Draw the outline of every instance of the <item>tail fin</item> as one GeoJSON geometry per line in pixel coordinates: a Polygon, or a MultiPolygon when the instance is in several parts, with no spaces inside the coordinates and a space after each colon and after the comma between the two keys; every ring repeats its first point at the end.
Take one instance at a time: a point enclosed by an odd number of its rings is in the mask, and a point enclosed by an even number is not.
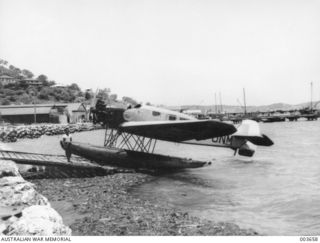
{"type": "Polygon", "coordinates": [[[272,140],[268,137],[265,135],[261,133],[259,125],[256,121],[250,120],[243,120],[241,125],[237,128],[237,132],[232,135],[234,137],[245,139],[256,145],[261,146],[271,146],[274,144],[272,140]]]}
{"type": "Polygon", "coordinates": [[[260,128],[258,123],[256,121],[250,120],[244,120],[241,125],[237,128],[237,132],[232,135],[231,140],[231,148],[235,150],[235,153],[239,152],[239,155],[247,156],[252,157],[256,149],[255,145],[262,146],[270,146],[274,144],[272,140],[265,135],[260,132],[260,128]]]}

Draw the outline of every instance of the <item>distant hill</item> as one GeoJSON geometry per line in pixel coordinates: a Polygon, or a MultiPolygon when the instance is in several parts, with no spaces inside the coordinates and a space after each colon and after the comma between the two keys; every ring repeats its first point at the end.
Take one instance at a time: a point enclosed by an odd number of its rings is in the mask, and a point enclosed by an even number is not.
{"type": "MultiPolygon", "coordinates": [[[[297,105],[292,105],[284,103],[276,103],[268,105],[260,106],[247,106],[247,112],[254,112],[258,111],[263,112],[280,110],[285,111],[302,109],[303,108],[310,107],[310,102],[304,102],[306,103],[295,104],[297,105]]],[[[211,111],[215,112],[215,106],[213,105],[209,106],[195,105],[184,105],[179,107],[175,106],[168,106],[167,108],[175,110],[201,110],[202,112],[211,111]]],[[[239,106],[227,105],[222,105],[222,108],[223,112],[230,113],[240,113],[244,111],[244,108],[239,106]]],[[[314,103],[313,101],[314,108],[319,109],[320,109],[320,101],[315,101],[314,103]]],[[[220,108],[219,106],[218,110],[219,112],[220,108]]]]}

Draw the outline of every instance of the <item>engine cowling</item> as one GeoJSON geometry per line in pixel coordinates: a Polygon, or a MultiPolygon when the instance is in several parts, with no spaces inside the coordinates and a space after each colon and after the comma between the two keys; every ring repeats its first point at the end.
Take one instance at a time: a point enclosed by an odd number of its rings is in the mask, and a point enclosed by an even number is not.
{"type": "Polygon", "coordinates": [[[98,100],[98,101],[95,107],[91,109],[91,113],[93,117],[93,123],[100,123],[104,125],[106,125],[111,128],[116,128],[122,123],[125,121],[123,117],[123,112],[124,114],[125,109],[121,108],[107,107],[103,101],[98,100]]]}

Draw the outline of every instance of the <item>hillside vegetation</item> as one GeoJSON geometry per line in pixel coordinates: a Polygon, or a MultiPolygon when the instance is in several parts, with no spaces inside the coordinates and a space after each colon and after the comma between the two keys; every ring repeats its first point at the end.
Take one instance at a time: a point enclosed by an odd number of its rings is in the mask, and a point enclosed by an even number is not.
{"type": "MultiPolygon", "coordinates": [[[[5,75],[15,78],[16,82],[11,84],[4,84],[0,82],[0,105],[20,104],[43,103],[51,103],[55,102],[60,103],[82,102],[89,103],[93,97],[93,92],[90,90],[82,91],[76,83],[73,83],[69,85],[61,86],[57,86],[55,81],[49,80],[46,75],[42,74],[37,77],[30,71],[26,69],[21,69],[9,64],[6,60],[0,59],[0,76],[5,75]],[[30,85],[25,79],[30,79],[40,81],[42,85],[30,85]]],[[[117,94],[111,94],[111,90],[106,88],[98,91],[97,97],[108,102],[115,101],[117,100],[117,94]]],[[[129,97],[125,97],[122,99],[126,99],[129,97]]]]}

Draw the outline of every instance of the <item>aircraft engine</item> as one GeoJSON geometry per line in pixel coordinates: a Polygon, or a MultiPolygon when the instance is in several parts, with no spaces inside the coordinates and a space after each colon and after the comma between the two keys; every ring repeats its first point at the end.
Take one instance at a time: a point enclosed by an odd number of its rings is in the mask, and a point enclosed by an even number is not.
{"type": "Polygon", "coordinates": [[[117,128],[120,124],[124,122],[123,115],[125,109],[120,108],[106,107],[105,103],[103,101],[99,100],[98,99],[96,106],[90,110],[93,119],[93,123],[99,123],[105,125],[106,125],[111,128],[117,128]]]}

